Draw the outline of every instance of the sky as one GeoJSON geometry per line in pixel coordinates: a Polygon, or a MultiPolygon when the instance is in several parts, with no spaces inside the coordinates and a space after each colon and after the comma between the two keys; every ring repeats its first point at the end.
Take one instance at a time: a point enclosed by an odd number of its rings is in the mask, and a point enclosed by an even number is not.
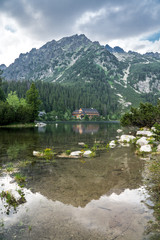
{"type": "Polygon", "coordinates": [[[0,64],[6,64],[7,66],[12,63],[15,59],[19,57],[19,54],[28,52],[33,48],[39,48],[47,42],[53,40],[58,40],[64,37],[76,34],[85,34],[91,41],[99,41],[100,44],[104,45],[108,44],[112,47],[116,46],[120,46],[126,51],[132,50],[142,53],[153,51],[154,52],[160,52],[160,22],[159,18],[160,14],[160,0],[0,0],[0,64]]]}

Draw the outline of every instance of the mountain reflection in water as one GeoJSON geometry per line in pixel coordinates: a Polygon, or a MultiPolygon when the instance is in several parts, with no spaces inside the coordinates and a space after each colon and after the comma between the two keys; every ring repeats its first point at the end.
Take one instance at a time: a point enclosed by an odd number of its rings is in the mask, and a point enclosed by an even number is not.
{"type": "Polygon", "coordinates": [[[101,153],[101,156],[92,159],[88,159],[83,163],[78,159],[62,159],[64,160],[57,159],[55,165],[52,166],[48,165],[45,166],[39,163],[34,166],[30,166],[24,173],[28,180],[28,188],[31,188],[33,192],[39,192],[46,197],[54,201],[59,201],[65,204],[70,204],[76,207],[80,206],[83,207],[87,204],[93,199],[99,199],[103,195],[109,195],[114,192],[119,195],[125,188],[134,189],[139,188],[142,184],[142,180],[143,162],[140,162],[138,157],[133,155],[131,149],[127,148],[124,151],[124,148],[118,148],[120,149],[115,149],[108,153],[101,153]]]}

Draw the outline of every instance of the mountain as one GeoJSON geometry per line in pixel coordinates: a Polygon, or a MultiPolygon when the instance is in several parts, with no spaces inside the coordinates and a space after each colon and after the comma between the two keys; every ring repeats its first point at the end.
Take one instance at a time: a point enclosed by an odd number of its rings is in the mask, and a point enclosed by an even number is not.
{"type": "Polygon", "coordinates": [[[115,46],[114,48],[111,47],[107,44],[105,47],[109,52],[114,53],[114,52],[119,53],[125,53],[125,51],[121,48],[119,46],[115,46]]]}
{"type": "Polygon", "coordinates": [[[21,55],[8,67],[0,66],[1,70],[3,67],[3,76],[8,82],[13,81],[36,81],[41,80],[45,82],[57,83],[64,86],[70,87],[83,88],[83,92],[89,93],[89,88],[92,88],[92,95],[103,92],[102,96],[97,96],[102,98],[99,102],[106,98],[105,94],[110,94],[110,100],[106,101],[113,101],[112,95],[118,104],[120,109],[124,111],[131,106],[137,106],[142,101],[149,101],[153,103],[159,97],[160,85],[160,53],[152,53],[140,54],[136,52],[129,51],[128,53],[118,46],[113,48],[112,49],[109,45],[103,46],[97,42],[93,42],[84,35],[77,35],[77,34],[70,37],[65,37],[58,41],[54,40],[46,43],[45,45],[38,49],[33,48],[31,51],[21,55]]]}
{"type": "Polygon", "coordinates": [[[24,54],[20,54],[19,58],[16,59],[14,63],[4,70],[4,74],[3,75],[7,81],[30,80],[36,81],[37,80],[41,80],[53,82],[73,83],[77,83],[77,81],[92,81],[101,71],[105,72],[109,75],[114,74],[109,72],[111,70],[115,72],[115,74],[121,71],[119,64],[119,62],[115,56],[111,54],[102,46],[97,42],[92,42],[84,35],[74,35],[74,36],[62,38],[61,40],[57,41],[53,40],[53,41],[47,43],[39,49],[33,49],[28,53],[24,54]],[[96,72],[95,77],[93,73],[93,72],[96,72]]]}
{"type": "Polygon", "coordinates": [[[6,65],[5,64],[1,64],[0,67],[0,68],[2,71],[6,69],[6,65]]]}

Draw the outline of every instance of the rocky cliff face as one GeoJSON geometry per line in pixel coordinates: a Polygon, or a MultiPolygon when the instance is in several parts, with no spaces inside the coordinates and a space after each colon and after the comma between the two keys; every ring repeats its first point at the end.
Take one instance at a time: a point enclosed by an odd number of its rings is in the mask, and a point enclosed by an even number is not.
{"type": "Polygon", "coordinates": [[[80,74],[76,68],[80,64],[83,62],[87,68],[87,64],[93,63],[93,65],[98,65],[106,71],[109,69],[113,69],[114,70],[118,69],[118,62],[116,58],[107,51],[97,42],[92,42],[84,35],[73,35],[75,36],[63,38],[58,41],[52,41],[47,43],[39,49],[33,49],[28,53],[24,54],[20,54],[19,58],[16,59],[14,63],[4,70],[4,76],[7,81],[11,81],[12,80],[16,81],[29,80],[40,80],[56,82],[63,82],[67,81],[68,76],[72,71],[76,71],[76,74],[80,74]]]}

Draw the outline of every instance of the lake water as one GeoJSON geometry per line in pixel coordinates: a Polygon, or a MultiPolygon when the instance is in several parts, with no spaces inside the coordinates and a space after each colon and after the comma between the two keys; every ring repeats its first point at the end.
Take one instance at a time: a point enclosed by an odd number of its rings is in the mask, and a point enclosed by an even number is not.
{"type": "Polygon", "coordinates": [[[28,239],[39,240],[44,239],[67,240],[115,240],[135,240],[149,239],[145,233],[148,221],[153,220],[152,211],[148,208],[146,204],[148,197],[144,184],[144,180],[145,162],[135,155],[133,147],[117,147],[114,149],[99,151],[95,158],[76,159],[58,158],[55,157],[55,162],[39,159],[33,156],[33,150],[41,151],[47,148],[53,148],[56,153],[64,152],[67,150],[80,150],[83,148],[77,144],[82,141],[91,148],[95,142],[102,142],[104,146],[111,140],[115,139],[117,135],[117,130],[121,126],[117,123],[88,123],[84,124],[70,123],[58,123],[41,128],[16,128],[0,129],[0,167],[2,168],[0,178],[0,191],[11,191],[16,194],[19,188],[17,184],[14,180],[14,173],[8,173],[5,169],[11,166],[16,166],[18,171],[26,177],[26,184],[23,189],[26,199],[26,203],[19,205],[16,210],[11,208],[8,216],[6,212],[5,202],[0,200],[0,239],[10,240],[13,239],[28,239]],[[29,164],[25,164],[27,160],[29,164]]]}

